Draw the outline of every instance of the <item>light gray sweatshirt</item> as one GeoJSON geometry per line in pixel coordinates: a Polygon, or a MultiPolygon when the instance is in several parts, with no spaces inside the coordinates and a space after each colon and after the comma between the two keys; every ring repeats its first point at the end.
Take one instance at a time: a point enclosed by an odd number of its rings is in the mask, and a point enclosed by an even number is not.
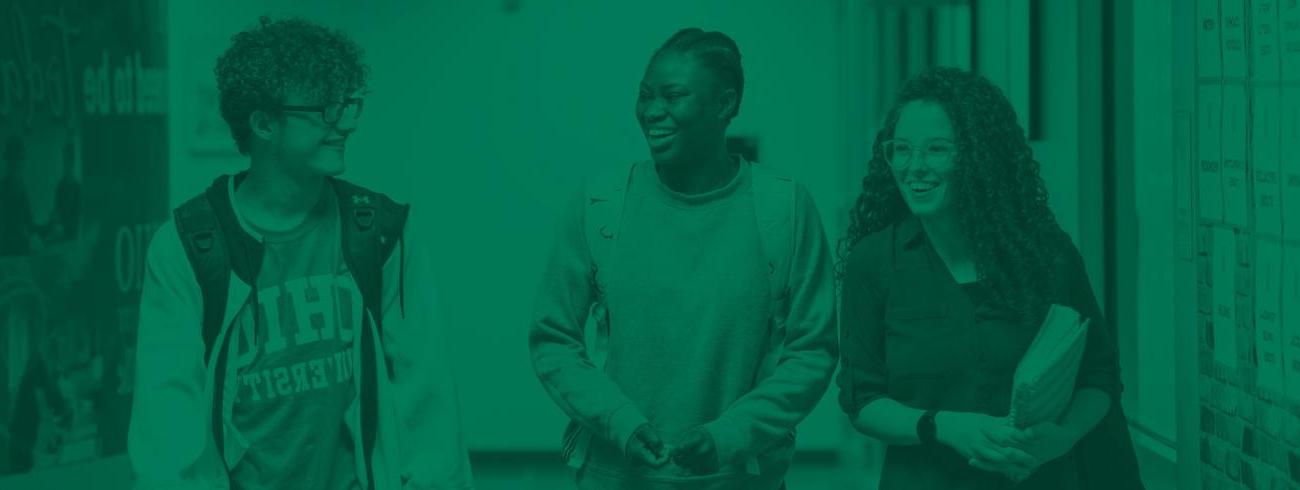
{"type": "Polygon", "coordinates": [[[565,215],[540,292],[530,339],[535,368],[548,393],[573,420],[595,434],[578,481],[583,488],[658,488],[759,489],[779,487],[793,452],[795,426],[813,409],[824,392],[837,362],[831,260],[818,213],[806,189],[797,186],[789,307],[784,348],[774,373],[764,378],[759,371],[764,356],[773,348],[770,324],[777,303],[773,301],[755,211],[750,163],[742,161],[734,181],[717,190],[692,196],[674,192],[661,182],[653,164],[637,165],[627,195],[607,293],[611,330],[607,363],[603,372],[588,359],[582,326],[593,299],[592,260],[584,229],[583,199],[576,199],[565,215]],[[622,451],[631,433],[646,420],[654,424],[672,445],[689,429],[703,425],[716,442],[723,469],[716,475],[693,475],[674,464],[658,469],[636,467],[625,462],[622,451]]]}

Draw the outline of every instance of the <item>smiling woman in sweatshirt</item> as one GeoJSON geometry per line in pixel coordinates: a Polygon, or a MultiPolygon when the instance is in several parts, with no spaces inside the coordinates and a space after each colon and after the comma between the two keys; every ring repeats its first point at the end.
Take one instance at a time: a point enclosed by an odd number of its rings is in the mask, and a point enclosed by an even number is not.
{"type": "Polygon", "coordinates": [[[652,57],[640,85],[636,113],[653,160],[617,169],[607,189],[595,178],[566,210],[541,288],[529,339],[534,367],[545,389],[572,421],[565,435],[564,454],[583,489],[734,489],[771,490],[780,489],[793,452],[795,426],[814,408],[829,383],[836,356],[831,258],[817,212],[805,188],[726,151],[725,131],[740,107],[744,84],[738,47],[726,34],[684,28],[667,41],[652,57]],[[602,368],[591,359],[582,329],[590,311],[607,330],[607,359],[602,368]]]}

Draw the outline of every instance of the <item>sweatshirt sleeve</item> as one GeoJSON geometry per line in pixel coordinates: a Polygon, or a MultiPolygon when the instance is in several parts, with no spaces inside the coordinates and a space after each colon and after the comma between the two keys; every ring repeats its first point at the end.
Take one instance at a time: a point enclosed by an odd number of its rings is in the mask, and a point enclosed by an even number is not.
{"type": "Polygon", "coordinates": [[[169,221],[154,234],[147,252],[137,334],[134,398],[128,435],[128,454],[134,474],[136,489],[207,489],[224,487],[224,482],[198,467],[210,437],[205,391],[206,374],[201,333],[202,307],[198,285],[181,243],[174,223],[169,221]]]}
{"type": "Polygon", "coordinates": [[[418,213],[410,213],[402,241],[384,266],[384,338],[385,354],[392,368],[390,372],[399,419],[399,436],[400,462],[405,490],[468,490],[473,488],[472,475],[463,429],[458,391],[450,357],[447,333],[451,327],[439,307],[442,291],[432,276],[428,242],[422,238],[427,225],[417,221],[418,213]]]}
{"type": "Polygon", "coordinates": [[[834,298],[831,257],[818,212],[810,195],[803,186],[798,186],[796,197],[795,247],[791,263],[785,343],[774,373],[757,384],[753,390],[733,403],[718,419],[705,425],[716,444],[721,462],[727,464],[745,460],[761,452],[788,435],[816,406],[827,388],[837,362],[834,298]]]}
{"type": "Polygon", "coordinates": [[[529,344],[534,369],[546,392],[569,417],[588,430],[612,443],[622,450],[634,430],[648,419],[590,359],[584,339],[584,325],[595,296],[592,283],[593,263],[584,228],[584,193],[578,192],[563,211],[552,251],[541,281],[529,334],[529,344]]]}

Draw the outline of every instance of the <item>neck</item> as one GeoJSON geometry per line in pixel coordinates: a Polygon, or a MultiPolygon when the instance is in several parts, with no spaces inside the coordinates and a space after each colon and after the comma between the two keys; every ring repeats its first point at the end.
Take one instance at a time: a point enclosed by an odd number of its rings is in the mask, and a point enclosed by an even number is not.
{"type": "Polygon", "coordinates": [[[317,175],[310,176],[296,175],[283,171],[282,167],[274,162],[254,157],[246,177],[235,193],[235,198],[246,219],[261,228],[272,230],[288,230],[302,222],[310,211],[318,202],[327,184],[324,177],[317,175]]]}
{"type": "Polygon", "coordinates": [[[727,152],[724,145],[720,145],[713,150],[696,158],[670,165],[656,165],[659,176],[666,186],[674,191],[684,194],[700,194],[721,188],[731,181],[737,170],[737,163],[727,152]]]}

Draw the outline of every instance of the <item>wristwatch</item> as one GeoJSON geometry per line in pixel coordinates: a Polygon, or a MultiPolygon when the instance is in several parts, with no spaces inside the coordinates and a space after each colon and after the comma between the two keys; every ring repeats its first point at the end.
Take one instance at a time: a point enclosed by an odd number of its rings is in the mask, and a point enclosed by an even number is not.
{"type": "Polygon", "coordinates": [[[936,436],[937,429],[935,424],[936,410],[927,410],[919,419],[916,428],[916,433],[922,445],[933,445],[937,443],[936,436]]]}

